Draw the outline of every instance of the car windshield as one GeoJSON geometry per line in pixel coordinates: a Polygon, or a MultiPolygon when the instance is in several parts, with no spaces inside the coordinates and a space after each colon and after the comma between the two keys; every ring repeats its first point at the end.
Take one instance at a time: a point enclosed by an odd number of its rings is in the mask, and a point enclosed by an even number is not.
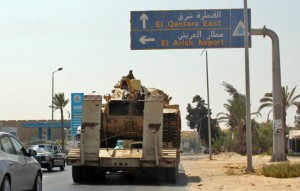
{"type": "Polygon", "coordinates": [[[51,152],[52,150],[52,149],[51,145],[31,145],[30,144],[29,149],[32,149],[39,153],[44,152],[51,152]]]}

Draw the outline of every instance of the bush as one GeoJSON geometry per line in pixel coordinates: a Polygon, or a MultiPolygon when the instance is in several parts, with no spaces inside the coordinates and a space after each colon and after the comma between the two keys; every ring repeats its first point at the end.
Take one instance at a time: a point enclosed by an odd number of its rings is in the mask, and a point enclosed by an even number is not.
{"type": "Polygon", "coordinates": [[[300,175],[300,163],[297,163],[291,164],[287,162],[281,162],[283,163],[279,163],[268,165],[264,165],[261,172],[264,176],[271,177],[280,178],[284,178],[299,177],[300,175]]]}

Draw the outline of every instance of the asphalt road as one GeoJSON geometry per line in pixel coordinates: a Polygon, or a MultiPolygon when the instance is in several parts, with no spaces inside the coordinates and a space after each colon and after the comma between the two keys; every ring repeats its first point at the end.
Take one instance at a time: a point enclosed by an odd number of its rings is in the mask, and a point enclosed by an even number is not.
{"type": "Polygon", "coordinates": [[[176,184],[164,184],[158,183],[156,178],[152,176],[148,175],[137,175],[133,176],[115,174],[111,175],[107,175],[105,181],[97,183],[93,183],[79,184],[73,182],[72,177],[72,170],[70,166],[67,166],[63,172],[58,168],[54,168],[52,172],[43,171],[43,191],[97,191],[101,190],[118,191],[154,191],[165,191],[169,190],[176,191],[187,191],[188,179],[184,172],[181,165],[179,167],[179,175],[178,180],[176,184]]]}

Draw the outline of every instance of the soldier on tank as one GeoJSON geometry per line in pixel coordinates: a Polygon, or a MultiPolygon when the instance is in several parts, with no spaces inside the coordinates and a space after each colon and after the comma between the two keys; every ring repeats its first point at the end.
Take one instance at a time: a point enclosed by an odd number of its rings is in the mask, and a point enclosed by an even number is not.
{"type": "Polygon", "coordinates": [[[133,76],[132,70],[130,70],[128,76],[127,74],[127,78],[131,79],[135,79],[134,74],[133,76]]]}

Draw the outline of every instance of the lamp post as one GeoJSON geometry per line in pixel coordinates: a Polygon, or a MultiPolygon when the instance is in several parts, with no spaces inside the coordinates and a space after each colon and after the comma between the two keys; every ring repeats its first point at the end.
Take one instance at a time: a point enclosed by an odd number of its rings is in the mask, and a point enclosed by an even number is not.
{"type": "Polygon", "coordinates": [[[51,98],[52,106],[51,104],[52,114],[51,128],[50,132],[49,130],[50,136],[47,138],[51,140],[52,138],[51,139],[51,134],[54,124],[53,119],[54,121],[54,109],[53,105],[54,91],[54,73],[60,71],[64,69],[62,68],[58,68],[58,69],[52,72],[52,94],[51,98]]]}
{"type": "Polygon", "coordinates": [[[209,159],[212,160],[212,153],[211,138],[211,130],[210,115],[210,108],[209,93],[209,84],[208,69],[208,56],[207,51],[208,50],[204,49],[201,54],[202,55],[205,50],[206,54],[206,70],[207,90],[207,94],[208,116],[208,130],[209,146],[209,159]]]}
{"type": "Polygon", "coordinates": [[[90,95],[96,92],[95,90],[91,92],[87,95],[90,95]]]}

